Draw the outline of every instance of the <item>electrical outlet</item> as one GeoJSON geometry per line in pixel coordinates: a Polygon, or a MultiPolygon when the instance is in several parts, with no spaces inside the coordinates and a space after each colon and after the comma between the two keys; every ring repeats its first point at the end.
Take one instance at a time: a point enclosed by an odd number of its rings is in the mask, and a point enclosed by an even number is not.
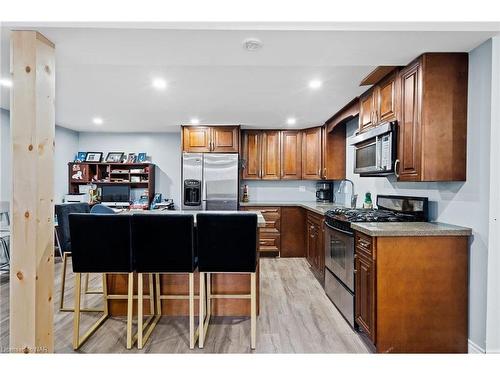
{"type": "Polygon", "coordinates": [[[299,186],[299,192],[305,192],[306,190],[305,186],[299,186]]]}

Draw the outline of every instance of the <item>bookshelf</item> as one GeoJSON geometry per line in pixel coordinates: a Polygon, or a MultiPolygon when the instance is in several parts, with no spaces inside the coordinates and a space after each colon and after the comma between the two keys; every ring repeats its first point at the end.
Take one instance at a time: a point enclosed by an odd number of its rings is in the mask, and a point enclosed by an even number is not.
{"type": "Polygon", "coordinates": [[[155,194],[155,165],[150,163],[135,163],[131,164],[125,163],[91,163],[81,162],[83,163],[70,162],[68,165],[68,193],[74,194],[79,192],[79,186],[91,183],[99,187],[103,185],[127,185],[132,189],[142,189],[147,192],[150,204],[155,194]]]}

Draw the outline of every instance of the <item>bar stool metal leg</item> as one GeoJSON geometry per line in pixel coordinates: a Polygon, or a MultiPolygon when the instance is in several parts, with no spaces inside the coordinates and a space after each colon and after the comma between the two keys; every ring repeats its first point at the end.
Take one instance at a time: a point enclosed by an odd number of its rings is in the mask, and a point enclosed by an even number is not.
{"type": "MultiPolygon", "coordinates": [[[[65,311],[64,304],[65,283],[66,279],[67,258],[68,254],[67,252],[64,252],[62,257],[63,263],[62,267],[61,284],[61,288],[60,303],[59,310],[61,311],[65,311]]],[[[75,276],[75,284],[76,282],[76,274],[75,276]]],[[[76,289],[76,284],[75,287],[76,289]]]]}
{"type": "MultiPolygon", "coordinates": [[[[64,306],[65,292],[66,279],[67,271],[67,265],[68,259],[72,254],[69,252],[64,252],[62,257],[63,261],[61,279],[61,286],[60,299],[59,312],[74,312],[73,308],[64,306]]],[[[104,312],[104,309],[94,308],[80,308],[80,312],[104,312]]],[[[86,294],[102,294],[103,291],[98,291],[98,293],[93,293],[91,292],[86,294]]],[[[90,275],[86,274],[87,282],[90,275]]],[[[75,283],[76,281],[76,274],[75,276],[75,283]]],[[[104,283],[103,285],[103,289],[104,291],[104,283]]],[[[76,289],[76,284],[75,287],[76,289]]]]}
{"type": "Polygon", "coordinates": [[[190,349],[194,349],[195,342],[194,321],[194,275],[193,273],[189,273],[189,343],[190,349]]]}
{"type": "Polygon", "coordinates": [[[199,343],[199,348],[203,348],[204,346],[205,330],[204,332],[205,322],[205,302],[206,304],[205,297],[205,273],[201,272],[199,274],[200,281],[199,284],[199,337],[198,345],[199,343]]]}
{"type": "Polygon", "coordinates": [[[256,273],[251,273],[251,349],[255,349],[256,347],[256,273]]]}
{"type": "Polygon", "coordinates": [[[150,310],[150,315],[146,321],[143,321],[144,317],[143,310],[144,297],[143,292],[143,278],[144,274],[138,272],[138,297],[137,301],[138,305],[138,324],[137,341],[137,345],[138,349],[142,349],[144,345],[147,341],[160,318],[160,314],[154,313],[156,312],[155,305],[155,294],[153,284],[153,274],[149,274],[149,288],[150,310]]]}
{"type": "Polygon", "coordinates": [[[104,292],[101,290],[89,290],[89,282],[90,274],[86,273],[88,274],[85,274],[85,285],[84,290],[85,294],[101,294],[104,292]]]}
{"type": "MultiPolygon", "coordinates": [[[[92,325],[84,335],[80,337],[80,315],[82,311],[80,307],[81,301],[81,273],[75,273],[75,293],[74,310],[73,333],[73,349],[76,350],[80,348],[86,341],[104,322],[109,316],[108,312],[107,303],[107,293],[105,292],[102,294],[105,299],[104,304],[104,313],[99,320],[92,325]]],[[[105,280],[103,280],[104,285],[105,287],[105,280]]]]}
{"type": "Polygon", "coordinates": [[[132,343],[132,335],[133,301],[133,274],[132,272],[128,274],[128,282],[127,315],[127,326],[126,343],[126,347],[127,349],[131,349],[133,344],[132,343]]]}

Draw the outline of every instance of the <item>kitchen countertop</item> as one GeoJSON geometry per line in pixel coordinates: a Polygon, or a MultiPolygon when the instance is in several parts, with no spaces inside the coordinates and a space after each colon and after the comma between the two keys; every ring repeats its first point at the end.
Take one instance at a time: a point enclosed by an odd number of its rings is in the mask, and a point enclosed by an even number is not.
{"type": "Polygon", "coordinates": [[[449,224],[434,222],[381,222],[377,223],[371,222],[360,222],[356,223],[351,223],[351,228],[370,236],[379,237],[417,236],[471,236],[472,232],[471,228],[457,226],[449,224]]]}
{"type": "Polygon", "coordinates": [[[240,202],[240,206],[244,207],[249,206],[253,207],[254,206],[260,207],[273,206],[285,206],[301,207],[309,210],[318,214],[323,215],[329,210],[331,210],[337,207],[343,207],[345,206],[333,203],[320,203],[313,201],[276,201],[251,201],[249,202],[240,202]]]}
{"type": "MultiPolygon", "coordinates": [[[[248,211],[210,211],[188,210],[177,210],[179,211],[171,210],[138,210],[136,211],[133,210],[124,212],[125,214],[127,213],[131,214],[135,213],[158,214],[166,214],[164,215],[173,214],[190,214],[194,215],[194,223],[196,227],[196,216],[198,213],[223,214],[248,214],[248,211]]],[[[254,211],[257,215],[257,227],[265,227],[266,222],[263,216],[259,211],[254,211]]]]}

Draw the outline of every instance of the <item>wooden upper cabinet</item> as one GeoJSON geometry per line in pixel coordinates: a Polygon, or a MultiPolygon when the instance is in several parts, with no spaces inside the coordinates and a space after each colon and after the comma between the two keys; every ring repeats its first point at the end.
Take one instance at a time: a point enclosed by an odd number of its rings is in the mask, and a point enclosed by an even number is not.
{"type": "Polygon", "coordinates": [[[399,126],[399,137],[397,169],[400,180],[419,180],[420,171],[421,131],[420,109],[421,77],[421,64],[417,61],[404,69],[401,73],[401,88],[402,96],[401,101],[402,105],[399,126]]]}
{"type": "Polygon", "coordinates": [[[306,129],[302,131],[302,179],[318,180],[322,178],[322,127],[316,127],[314,128],[306,129]]]}
{"type": "Polygon", "coordinates": [[[359,125],[359,132],[366,130],[374,126],[375,121],[374,116],[375,103],[373,90],[371,90],[361,96],[360,99],[359,125]]]}
{"type": "Polygon", "coordinates": [[[399,123],[398,161],[396,171],[401,181],[466,181],[467,115],[468,53],[427,53],[418,58],[401,71],[400,76],[401,105],[399,123]]]}
{"type": "Polygon", "coordinates": [[[210,152],[211,146],[211,131],[210,127],[183,127],[183,151],[188,152],[210,152]]]}
{"type": "Polygon", "coordinates": [[[301,132],[298,130],[294,131],[281,131],[281,179],[301,180],[302,175],[302,155],[301,132]]]}
{"type": "Polygon", "coordinates": [[[398,98],[397,93],[397,71],[394,71],[380,83],[377,86],[375,93],[376,108],[374,117],[376,118],[376,122],[378,123],[396,120],[397,113],[397,102],[398,98]]]}
{"type": "Polygon", "coordinates": [[[344,124],[340,124],[327,133],[327,125],[303,130],[243,130],[241,143],[243,166],[241,174],[241,179],[292,180],[307,179],[311,180],[332,179],[340,179],[345,178],[346,129],[344,124]]]}
{"type": "Polygon", "coordinates": [[[235,153],[239,152],[239,126],[182,126],[183,146],[183,152],[210,152],[231,153],[235,153]]]}
{"type": "Polygon", "coordinates": [[[346,177],[346,123],[338,125],[329,131],[328,130],[328,126],[325,125],[322,130],[322,171],[321,178],[329,180],[340,180],[346,177]]]}
{"type": "Polygon", "coordinates": [[[359,132],[362,132],[371,128],[383,122],[396,120],[397,116],[398,92],[398,88],[397,84],[398,80],[398,71],[396,69],[360,97],[359,106],[359,132]]]}
{"type": "Polygon", "coordinates": [[[280,140],[280,131],[268,130],[262,132],[262,167],[261,178],[268,180],[276,180],[280,179],[281,175],[280,171],[281,163],[280,140]]]}
{"type": "Polygon", "coordinates": [[[261,179],[261,131],[244,130],[242,133],[242,157],[243,161],[242,178],[245,179],[261,179]]]}
{"type": "Polygon", "coordinates": [[[211,127],[212,152],[231,153],[238,152],[239,148],[239,126],[217,126],[217,127],[211,127]]]}

